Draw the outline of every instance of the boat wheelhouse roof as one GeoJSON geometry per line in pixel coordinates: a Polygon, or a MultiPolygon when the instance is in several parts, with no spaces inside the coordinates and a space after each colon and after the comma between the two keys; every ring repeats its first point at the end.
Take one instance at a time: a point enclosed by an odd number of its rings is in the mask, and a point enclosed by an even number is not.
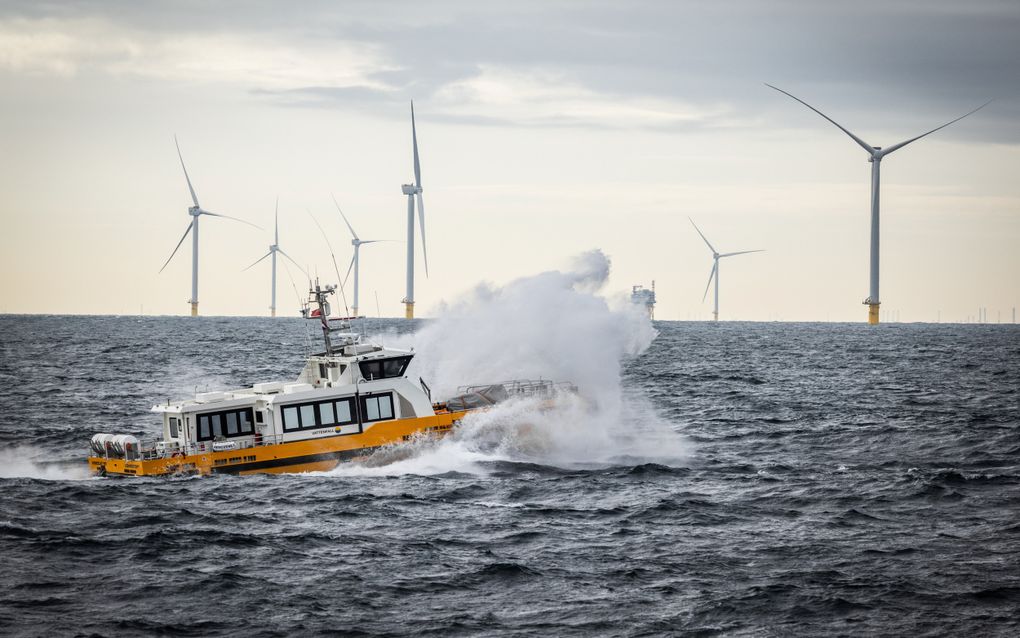
{"type": "MultiPolygon", "coordinates": [[[[257,383],[250,387],[197,393],[193,398],[166,402],[152,407],[151,412],[192,412],[201,410],[214,404],[218,408],[234,407],[251,404],[260,399],[272,402],[275,396],[294,394],[313,390],[316,386],[301,380],[304,370],[297,380],[290,382],[280,381],[257,383]]],[[[357,348],[365,350],[356,354],[332,354],[320,353],[309,356],[306,361],[306,368],[323,364],[330,364],[357,368],[356,383],[367,383],[389,377],[366,378],[359,364],[371,362],[377,364],[384,361],[401,361],[400,372],[404,371],[415,352],[381,347],[374,344],[357,344],[357,348]]],[[[331,386],[338,391],[345,387],[353,387],[355,383],[331,386]]]]}

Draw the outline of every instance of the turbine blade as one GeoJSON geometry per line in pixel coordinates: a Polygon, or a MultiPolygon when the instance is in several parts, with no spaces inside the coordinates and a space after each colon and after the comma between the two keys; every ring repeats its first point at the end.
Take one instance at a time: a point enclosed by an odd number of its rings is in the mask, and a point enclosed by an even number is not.
{"type": "Polygon", "coordinates": [[[724,254],[720,254],[719,257],[720,258],[738,255],[759,252],[764,252],[764,249],[757,249],[759,250],[754,250],[734,252],[724,254]]]}
{"type": "Polygon", "coordinates": [[[168,259],[166,261],[161,268],[159,272],[161,273],[169,263],[189,233],[192,229],[194,221],[192,220],[175,248],[168,259]]]}
{"type": "Polygon", "coordinates": [[[693,221],[689,216],[689,219],[696,230],[708,246],[714,255],[717,252],[707,239],[693,221]]]}
{"type": "Polygon", "coordinates": [[[175,134],[174,138],[179,157],[186,179],[191,196],[195,207],[200,207],[196,194],[190,181],[190,178],[187,172],[179,146],[176,135],[175,134]]]}
{"type": "Polygon", "coordinates": [[[255,265],[271,255],[273,251],[270,251],[262,257],[257,260],[241,271],[242,272],[246,271],[251,268],[255,265]]]}
{"type": "Polygon", "coordinates": [[[364,240],[359,242],[362,245],[373,243],[385,242],[392,241],[396,241],[394,240],[364,240]]]}
{"type": "Polygon", "coordinates": [[[204,210],[200,210],[200,215],[206,215],[224,218],[243,223],[251,226],[260,230],[264,230],[263,228],[255,224],[242,219],[225,215],[210,212],[203,209],[204,210]]]}
{"type": "Polygon", "coordinates": [[[422,195],[420,191],[416,195],[418,207],[419,221],[423,251],[424,262],[426,277],[428,277],[428,266],[426,242],[425,223],[425,216],[422,195]]]}
{"type": "Polygon", "coordinates": [[[352,256],[352,258],[350,262],[348,270],[345,275],[343,280],[343,284],[346,285],[347,282],[351,272],[352,271],[355,260],[355,256],[352,256]]]}
{"type": "Polygon", "coordinates": [[[420,189],[422,187],[421,182],[421,178],[419,156],[416,135],[415,119],[413,105],[413,99],[411,102],[412,129],[413,149],[414,165],[415,183],[416,187],[420,189]]]}
{"type": "Polygon", "coordinates": [[[343,220],[349,229],[352,235],[355,240],[359,240],[359,238],[340,207],[334,195],[330,194],[339,213],[340,213],[343,220]]]}
{"type": "Polygon", "coordinates": [[[713,278],[716,274],[718,264],[718,260],[714,260],[713,268],[711,269],[710,274],[703,298],[703,303],[707,297],[707,293],[711,285],[713,278]]]}
{"type": "Polygon", "coordinates": [[[850,137],[870,154],[874,155],[876,151],[873,147],[850,131],[814,107],[793,95],[768,83],[764,83],[769,87],[788,96],[804,105],[818,114],[840,129],[850,137]]]}
{"type": "Polygon", "coordinates": [[[274,215],[274,245],[279,245],[278,232],[278,207],[279,197],[277,197],[274,215]]]}
{"type": "MultiPolygon", "coordinates": [[[[327,235],[321,225],[312,213],[307,208],[305,212],[307,212],[320,231],[329,249],[335,272],[337,276],[338,285],[341,285],[341,292],[342,290],[342,283],[335,257],[335,254],[330,243],[327,235]]],[[[303,272],[308,276],[307,272],[302,269],[303,272]]],[[[291,258],[287,256],[289,260],[291,258]]]]}
{"type": "Polygon", "coordinates": [[[308,272],[302,267],[292,258],[286,253],[281,249],[277,248],[277,251],[292,263],[308,277],[309,277],[308,272]]]}
{"type": "Polygon", "coordinates": [[[882,156],[887,155],[911,143],[952,124],[980,110],[989,104],[992,100],[990,100],[980,106],[965,114],[940,126],[920,135],[900,143],[891,146],[882,150],[882,156]]]}

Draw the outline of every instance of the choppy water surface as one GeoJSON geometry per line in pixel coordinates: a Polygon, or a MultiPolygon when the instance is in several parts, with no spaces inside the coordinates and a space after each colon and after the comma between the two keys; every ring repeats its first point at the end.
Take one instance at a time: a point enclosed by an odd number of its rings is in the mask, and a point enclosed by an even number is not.
{"type": "MultiPolygon", "coordinates": [[[[577,414],[543,417],[524,408],[471,424],[455,438],[394,453],[367,466],[349,466],[330,474],[176,479],[82,479],[81,458],[94,431],[134,432],[152,437],[158,426],[147,408],[167,398],[296,375],[307,347],[305,323],[292,319],[40,318],[0,316],[0,632],[18,635],[394,635],[631,636],[685,633],[708,635],[1018,635],[1020,622],[1020,333],[1016,326],[656,323],[659,335],[643,354],[623,363],[621,406],[586,423],[577,414]]],[[[368,327],[409,333],[406,322],[382,321],[368,327]]]]}

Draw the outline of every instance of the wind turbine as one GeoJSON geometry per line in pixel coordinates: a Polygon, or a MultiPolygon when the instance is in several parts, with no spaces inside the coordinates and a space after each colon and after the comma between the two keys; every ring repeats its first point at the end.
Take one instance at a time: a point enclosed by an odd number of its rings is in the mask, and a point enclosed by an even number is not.
{"type": "Polygon", "coordinates": [[[790,97],[820,115],[845,133],[866,151],[872,164],[871,195],[870,264],[870,280],[869,297],[862,302],[869,306],[868,323],[873,325],[878,324],[880,319],[879,272],[879,238],[880,232],[879,219],[880,197],[880,163],[884,157],[909,144],[956,122],[987,106],[991,100],[963,115],[925,133],[885,148],[871,146],[859,137],[842,126],[814,107],[793,95],[766,82],[767,86],[790,97]]]}
{"type": "Polygon", "coordinates": [[[190,181],[177,140],[175,135],[175,144],[194,205],[187,209],[192,220],[174,250],[159,271],[161,273],[172,259],[188,234],[192,232],[192,291],[190,300],[191,308],[191,316],[198,316],[198,269],[199,241],[199,218],[203,215],[226,218],[250,225],[256,228],[261,228],[244,220],[204,210],[200,205],[194,189],[190,181]]]}
{"type": "Polygon", "coordinates": [[[360,261],[360,246],[364,244],[376,243],[384,240],[360,240],[353,228],[342,211],[334,196],[333,200],[336,207],[352,236],[351,244],[354,248],[354,253],[347,272],[342,283],[346,284],[353,268],[354,275],[353,294],[351,312],[351,318],[357,318],[359,310],[359,283],[360,261]]]}
{"type": "Polygon", "coordinates": [[[406,293],[403,303],[405,303],[405,318],[414,319],[414,223],[415,199],[417,199],[418,214],[422,237],[422,245],[426,276],[428,276],[428,268],[425,235],[425,216],[423,204],[419,156],[416,135],[413,101],[411,101],[412,134],[413,148],[413,157],[415,184],[402,184],[402,193],[408,196],[407,219],[407,256],[406,293]]]}
{"type": "Polygon", "coordinates": [[[693,221],[689,218],[698,233],[705,242],[713,253],[713,265],[703,297],[703,301],[707,297],[707,293],[711,285],[714,277],[715,283],[713,320],[718,322],[719,308],[719,261],[721,258],[757,252],[763,252],[764,250],[755,250],[726,253],[720,254],[710,243],[693,221]]]}
{"type": "Polygon", "coordinates": [[[277,197],[274,219],[274,243],[269,246],[269,250],[266,254],[244,269],[242,272],[251,268],[266,258],[272,256],[271,303],[270,309],[272,318],[276,316],[276,295],[277,253],[281,254],[289,260],[307,276],[307,272],[298,263],[279,247],[278,218],[278,199],[277,197]]]}

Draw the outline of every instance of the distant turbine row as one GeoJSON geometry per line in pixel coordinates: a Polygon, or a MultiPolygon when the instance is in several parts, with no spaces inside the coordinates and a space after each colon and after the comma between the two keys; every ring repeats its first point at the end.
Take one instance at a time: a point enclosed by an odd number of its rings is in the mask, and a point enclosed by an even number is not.
{"type": "MultiPolygon", "coordinates": [[[[990,101],[955,119],[922,134],[886,148],[874,147],[808,103],[777,87],[767,84],[771,88],[799,102],[827,120],[845,133],[866,151],[872,164],[871,195],[871,230],[869,295],[863,302],[869,306],[868,320],[869,324],[878,324],[880,319],[879,270],[879,256],[880,164],[884,157],[905,146],[952,124],[984,108],[990,101]]],[[[414,183],[401,185],[402,193],[407,196],[407,241],[406,292],[403,300],[406,319],[414,318],[415,212],[417,208],[426,278],[428,272],[422,180],[413,101],[411,106],[412,143],[414,183]]],[[[187,171],[175,136],[175,143],[194,206],[188,208],[192,220],[172,253],[160,270],[164,270],[189,234],[192,233],[192,275],[191,316],[198,316],[198,286],[199,218],[203,215],[226,218],[259,227],[243,220],[207,211],[201,207],[187,171]]],[[[353,257],[342,283],[346,283],[353,268],[354,282],[352,315],[357,316],[359,309],[360,246],[382,240],[360,240],[338,204],[337,209],[352,235],[353,257]]],[[[719,274],[719,258],[760,251],[745,251],[721,254],[716,251],[695,224],[695,229],[713,252],[713,266],[703,300],[714,279],[715,287],[714,319],[718,320],[719,274]]],[[[297,265],[279,246],[278,223],[277,219],[273,244],[268,253],[247,268],[272,255],[272,269],[271,312],[275,317],[276,303],[276,253],[278,252],[297,265]]]]}
{"type": "MultiPolygon", "coordinates": [[[[417,205],[426,278],[428,274],[428,264],[425,237],[425,214],[422,194],[420,162],[413,105],[412,101],[411,106],[412,140],[414,183],[402,185],[402,193],[408,196],[407,217],[407,264],[405,304],[405,317],[413,319],[414,295],[414,263],[415,209],[417,205]]],[[[188,234],[192,233],[192,293],[189,302],[191,306],[191,316],[198,316],[199,217],[203,215],[226,218],[260,228],[244,220],[207,211],[201,207],[185,166],[176,136],[175,143],[193,203],[189,210],[192,219],[183,236],[159,271],[163,271],[176,254],[188,234]]],[[[353,271],[353,303],[350,309],[352,317],[357,317],[360,309],[360,246],[387,240],[361,240],[334,197],[333,201],[342,219],[352,235],[353,256],[345,275],[340,283],[345,286],[353,271]]],[[[308,272],[279,246],[278,198],[274,215],[274,240],[268,252],[243,270],[247,270],[271,256],[271,316],[276,317],[277,253],[289,260],[307,276],[308,272]]]]}

